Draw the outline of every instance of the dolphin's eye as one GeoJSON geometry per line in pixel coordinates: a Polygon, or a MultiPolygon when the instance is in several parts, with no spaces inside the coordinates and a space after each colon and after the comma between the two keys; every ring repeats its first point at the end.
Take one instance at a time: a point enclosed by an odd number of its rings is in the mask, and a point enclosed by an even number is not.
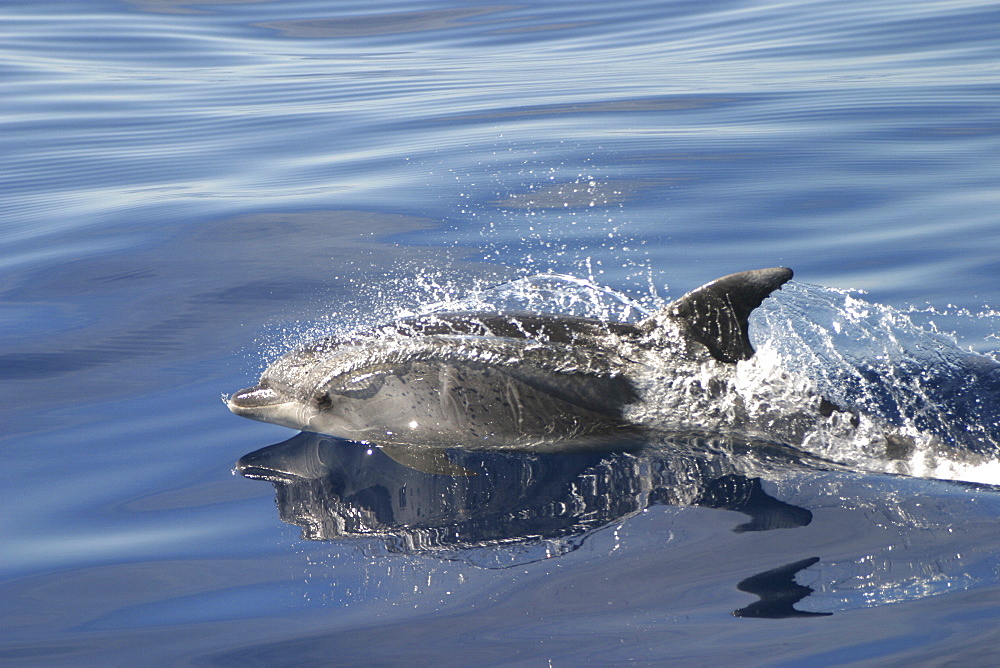
{"type": "Polygon", "coordinates": [[[329,394],[322,392],[315,394],[314,401],[318,409],[322,410],[327,408],[331,406],[333,402],[329,394]]]}

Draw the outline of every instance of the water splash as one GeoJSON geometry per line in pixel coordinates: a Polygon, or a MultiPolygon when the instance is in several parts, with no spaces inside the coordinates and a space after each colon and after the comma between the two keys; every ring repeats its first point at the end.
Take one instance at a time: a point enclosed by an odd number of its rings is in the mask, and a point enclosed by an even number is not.
{"type": "MultiPolygon", "coordinates": [[[[906,311],[865,301],[856,293],[791,282],[782,292],[767,300],[751,319],[752,336],[758,349],[757,363],[761,371],[790,370],[814,385],[821,394],[835,404],[922,437],[909,457],[892,463],[876,459],[867,463],[873,468],[922,476],[999,483],[997,456],[1000,451],[1000,366],[991,358],[961,348],[955,337],[938,331],[932,322],[916,324],[913,309],[906,311]]],[[[859,446],[856,438],[852,443],[842,443],[827,455],[848,459],[859,446]]]]}
{"type": "Polygon", "coordinates": [[[475,290],[458,298],[452,298],[422,305],[412,311],[401,311],[400,316],[424,314],[447,311],[466,310],[494,312],[509,312],[514,311],[571,315],[608,321],[635,322],[649,316],[652,312],[649,307],[639,301],[598,284],[591,279],[585,279],[565,274],[548,273],[523,278],[498,286],[475,290]]]}

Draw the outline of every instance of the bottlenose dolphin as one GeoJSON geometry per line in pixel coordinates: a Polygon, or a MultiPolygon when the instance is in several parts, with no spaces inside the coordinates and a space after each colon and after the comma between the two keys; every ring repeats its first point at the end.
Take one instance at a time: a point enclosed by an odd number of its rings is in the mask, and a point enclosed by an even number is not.
{"type": "MultiPolygon", "coordinates": [[[[781,267],[741,272],[717,279],[687,294],[644,321],[634,324],[560,315],[466,312],[437,313],[407,318],[373,330],[315,340],[280,357],[265,370],[258,385],[239,391],[226,401],[235,414],[296,429],[389,446],[542,448],[568,442],[613,437],[635,428],[629,409],[642,399],[630,370],[648,365],[643,358],[651,353],[668,360],[669,372],[684,383],[684,391],[710,400],[726,390],[724,380],[736,364],[755,355],[748,334],[748,316],[773,292],[793,277],[790,269],[781,267]]],[[[817,397],[813,408],[821,420],[839,409],[817,397]]]]}

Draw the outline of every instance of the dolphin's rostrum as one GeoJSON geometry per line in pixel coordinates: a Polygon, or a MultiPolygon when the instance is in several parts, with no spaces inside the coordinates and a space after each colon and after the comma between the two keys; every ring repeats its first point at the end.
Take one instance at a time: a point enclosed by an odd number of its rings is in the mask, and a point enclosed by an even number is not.
{"type": "Polygon", "coordinates": [[[388,446],[403,445],[536,448],[572,440],[606,437],[632,428],[625,409],[640,399],[629,371],[648,353],[669,354],[673,373],[695,377],[708,366],[720,371],[754,355],[748,334],[748,317],[769,295],[793,277],[790,268],[772,268],[735,273],[699,287],[638,324],[556,315],[466,312],[438,313],[404,319],[384,327],[343,337],[325,337],[285,354],[266,369],[258,385],[240,391],[227,400],[229,408],[238,415],[303,430],[388,446]]]}

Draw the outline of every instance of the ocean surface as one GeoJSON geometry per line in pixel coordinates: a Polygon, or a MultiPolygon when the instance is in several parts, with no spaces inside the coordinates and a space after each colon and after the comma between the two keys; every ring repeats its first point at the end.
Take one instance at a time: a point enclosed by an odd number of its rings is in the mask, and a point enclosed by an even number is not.
{"type": "Polygon", "coordinates": [[[0,450],[6,463],[0,498],[0,660],[5,666],[102,665],[995,665],[1000,634],[1000,223],[1000,5],[977,1],[626,2],[322,2],[318,0],[6,0],[0,7],[0,450]],[[455,450],[451,460],[481,475],[452,478],[403,467],[377,448],[237,418],[219,399],[254,382],[268,361],[311,336],[361,327],[430,309],[475,304],[512,286],[539,285],[532,307],[633,319],[720,275],[772,265],[793,267],[796,279],[762,307],[752,323],[761,369],[796,373],[840,403],[865,409],[892,424],[929,430],[954,447],[950,456],[908,452],[887,461],[846,447],[823,454],[838,465],[815,466],[738,441],[663,442],[642,452],[528,454],[455,450]],[[283,479],[258,475],[268,466],[286,471],[283,479]]]}

